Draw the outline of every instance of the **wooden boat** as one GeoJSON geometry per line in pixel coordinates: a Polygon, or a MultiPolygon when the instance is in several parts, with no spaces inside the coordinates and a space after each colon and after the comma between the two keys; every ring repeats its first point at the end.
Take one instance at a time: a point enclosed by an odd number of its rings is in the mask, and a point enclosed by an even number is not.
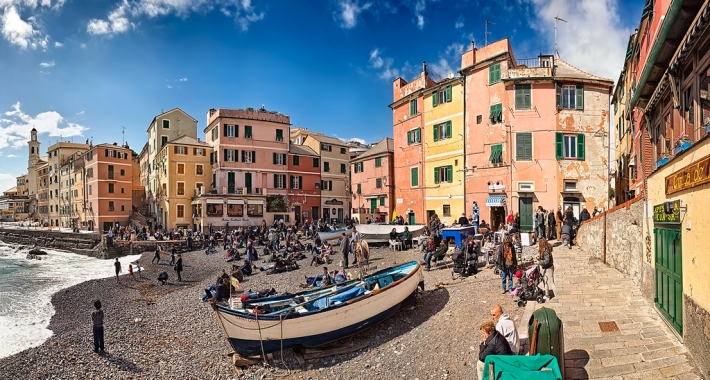
{"type": "Polygon", "coordinates": [[[273,352],[298,346],[314,347],[352,335],[369,328],[393,315],[399,310],[401,303],[415,291],[418,286],[424,288],[422,266],[416,260],[402,265],[377,272],[360,280],[352,280],[335,286],[281,296],[270,297],[246,303],[229,304],[213,303],[219,321],[235,351],[243,357],[273,352]]]}
{"type": "Polygon", "coordinates": [[[319,236],[320,236],[322,241],[330,241],[339,239],[341,237],[341,233],[345,233],[347,237],[348,235],[349,237],[352,233],[352,229],[343,228],[345,229],[341,229],[325,232],[318,232],[319,236]]]}
{"type": "Polygon", "coordinates": [[[389,243],[389,235],[394,227],[399,234],[404,233],[404,228],[407,227],[413,238],[419,236],[424,230],[425,225],[401,225],[379,224],[360,224],[355,226],[357,230],[360,233],[362,238],[367,240],[370,243],[389,243]]]}

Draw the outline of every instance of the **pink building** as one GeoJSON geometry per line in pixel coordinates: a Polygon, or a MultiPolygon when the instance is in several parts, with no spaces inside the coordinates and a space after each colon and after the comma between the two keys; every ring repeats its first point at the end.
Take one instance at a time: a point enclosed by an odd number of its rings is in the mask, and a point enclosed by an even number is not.
{"type": "Polygon", "coordinates": [[[128,224],[132,206],[132,172],[133,168],[132,161],[133,151],[129,148],[116,145],[100,144],[90,148],[84,157],[85,167],[85,189],[86,199],[85,203],[87,224],[90,230],[98,229],[102,233],[113,226],[118,225],[124,226],[128,224]]]}
{"type": "Polygon", "coordinates": [[[320,214],[321,196],[321,190],[320,186],[321,180],[320,157],[312,148],[306,145],[300,145],[291,143],[288,160],[288,166],[289,184],[288,195],[289,205],[293,210],[296,223],[300,225],[306,221],[311,221],[318,218],[320,214]]]}
{"type": "Polygon", "coordinates": [[[355,158],[351,160],[351,182],[353,198],[353,209],[351,215],[364,223],[366,219],[374,216],[376,218],[381,217],[385,221],[391,221],[395,200],[394,195],[395,189],[394,170],[394,140],[390,138],[385,138],[355,158]]]}

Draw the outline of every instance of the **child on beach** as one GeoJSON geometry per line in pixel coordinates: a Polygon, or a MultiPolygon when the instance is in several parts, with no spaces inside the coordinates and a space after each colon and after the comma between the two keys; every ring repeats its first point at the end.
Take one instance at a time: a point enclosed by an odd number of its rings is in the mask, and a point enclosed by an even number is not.
{"type": "Polygon", "coordinates": [[[128,271],[130,276],[134,281],[135,279],[134,273],[133,271],[133,267],[131,263],[129,263],[128,271]]]}
{"type": "Polygon", "coordinates": [[[139,260],[137,260],[132,263],[135,265],[136,265],[139,278],[142,278],[141,270],[141,266],[140,265],[139,260]]]}
{"type": "Polygon", "coordinates": [[[115,269],[116,279],[118,283],[119,281],[119,273],[121,273],[121,265],[118,259],[119,258],[116,258],[114,263],[115,269]]]}
{"type": "Polygon", "coordinates": [[[100,300],[96,300],[94,303],[95,311],[92,312],[91,316],[93,324],[93,329],[94,351],[96,354],[100,350],[102,354],[104,351],[104,330],[103,326],[104,314],[101,308],[102,306],[100,300]]]}

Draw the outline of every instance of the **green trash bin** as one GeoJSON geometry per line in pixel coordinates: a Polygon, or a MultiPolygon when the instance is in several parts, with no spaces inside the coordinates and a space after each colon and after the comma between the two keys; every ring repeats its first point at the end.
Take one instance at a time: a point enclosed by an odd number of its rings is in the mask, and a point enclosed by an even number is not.
{"type": "Polygon", "coordinates": [[[530,319],[528,324],[529,336],[530,355],[547,354],[555,356],[559,365],[564,378],[564,347],[563,324],[553,309],[543,307],[534,312],[530,319]]]}

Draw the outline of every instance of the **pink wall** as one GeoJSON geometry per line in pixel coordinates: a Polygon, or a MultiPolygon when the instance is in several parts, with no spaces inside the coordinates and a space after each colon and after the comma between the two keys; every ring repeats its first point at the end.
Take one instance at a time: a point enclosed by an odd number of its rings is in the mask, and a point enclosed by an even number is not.
{"type": "Polygon", "coordinates": [[[89,155],[85,156],[86,170],[93,169],[93,176],[86,178],[86,208],[91,205],[93,212],[87,211],[87,221],[93,221],[95,229],[103,231],[103,222],[117,222],[124,226],[128,222],[132,208],[132,178],[133,174],[132,151],[121,147],[102,144],[91,150],[93,156],[91,160],[87,160],[89,155]],[[114,150],[118,153],[123,153],[127,155],[126,159],[115,157],[106,157],[105,149],[114,150]],[[108,165],[114,165],[114,175],[113,180],[108,178],[108,165]],[[114,184],[114,192],[109,194],[109,184],[114,184]],[[114,206],[113,212],[109,210],[109,202],[113,202],[114,206]],[[91,194],[88,193],[88,186],[91,186],[91,194]],[[121,175],[121,170],[124,170],[124,176],[121,175]]]}
{"type": "Polygon", "coordinates": [[[359,160],[355,159],[355,163],[362,162],[364,171],[355,173],[354,164],[351,164],[351,176],[352,192],[354,195],[353,204],[353,208],[370,208],[370,200],[365,198],[370,195],[378,195],[377,202],[377,208],[380,214],[386,214],[390,219],[395,201],[392,197],[391,185],[396,185],[391,182],[394,177],[394,154],[389,154],[385,155],[381,155],[381,167],[375,167],[375,157],[369,157],[364,160],[359,160]],[[384,195],[385,197],[385,205],[380,207],[379,198],[384,195]],[[382,180],[382,187],[377,189],[376,184],[378,178],[382,180]],[[357,195],[357,185],[361,184],[361,193],[357,195]],[[386,184],[384,178],[386,177],[387,179],[386,184]]]}

